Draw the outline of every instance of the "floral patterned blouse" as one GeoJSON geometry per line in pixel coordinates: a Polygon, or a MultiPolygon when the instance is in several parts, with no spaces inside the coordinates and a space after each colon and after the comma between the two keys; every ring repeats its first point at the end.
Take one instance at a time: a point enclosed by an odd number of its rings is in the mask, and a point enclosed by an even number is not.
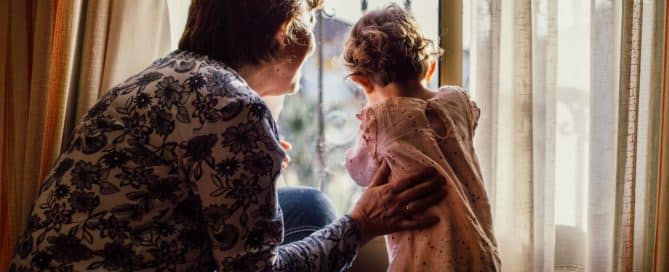
{"type": "Polygon", "coordinates": [[[176,51],[157,61],[145,70],[110,90],[87,114],[75,130],[73,139],[67,146],[41,188],[26,229],[17,246],[10,271],[112,270],[207,271],[337,271],[348,268],[356,254],[360,242],[357,228],[349,216],[345,216],[301,241],[279,246],[283,238],[283,218],[277,199],[276,182],[285,154],[279,145],[276,126],[266,105],[236,72],[219,62],[192,53],[176,51]]]}

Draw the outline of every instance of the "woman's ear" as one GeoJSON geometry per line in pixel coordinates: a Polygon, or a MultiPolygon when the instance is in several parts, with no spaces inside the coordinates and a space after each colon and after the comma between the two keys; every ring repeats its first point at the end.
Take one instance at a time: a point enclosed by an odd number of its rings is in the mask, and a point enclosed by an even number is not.
{"type": "Polygon", "coordinates": [[[350,77],[352,81],[353,81],[357,84],[363,89],[366,94],[369,94],[373,92],[373,84],[367,77],[360,75],[351,75],[350,77]]]}
{"type": "Polygon", "coordinates": [[[275,40],[279,43],[280,49],[281,50],[285,49],[288,46],[287,41],[287,35],[288,27],[290,22],[284,22],[275,34],[274,36],[275,40]]]}
{"type": "Polygon", "coordinates": [[[424,79],[429,83],[432,79],[436,70],[436,62],[435,60],[431,60],[426,74],[424,79]]]}

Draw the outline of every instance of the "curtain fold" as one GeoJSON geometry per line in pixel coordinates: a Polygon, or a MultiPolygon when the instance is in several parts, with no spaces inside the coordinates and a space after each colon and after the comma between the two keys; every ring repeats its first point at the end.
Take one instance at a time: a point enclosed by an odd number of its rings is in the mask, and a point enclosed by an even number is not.
{"type": "MultiPolygon", "coordinates": [[[[658,171],[660,175],[657,180],[659,184],[658,196],[657,221],[657,230],[655,238],[654,257],[654,264],[655,271],[665,271],[669,270],[669,164],[669,93],[667,85],[667,80],[669,77],[669,70],[667,67],[667,50],[665,49],[664,83],[662,95],[662,119],[661,123],[662,131],[661,133],[662,137],[660,151],[659,167],[658,171]]],[[[665,48],[667,42],[665,39],[665,48]]]]}
{"type": "Polygon", "coordinates": [[[62,138],[62,142],[67,142],[72,138],[70,134],[77,122],[98,99],[103,94],[116,84],[122,81],[146,67],[157,58],[167,53],[170,49],[170,43],[171,33],[167,1],[161,1],[102,0],[96,1],[87,1],[85,13],[85,23],[82,27],[83,43],[81,50],[81,63],[79,68],[78,85],[75,89],[73,105],[67,117],[65,133],[62,138]]]}
{"type": "MultiPolygon", "coordinates": [[[[43,93],[46,98],[43,132],[35,136],[42,139],[43,145],[37,147],[41,150],[39,169],[35,180],[42,180],[51,169],[53,162],[60,152],[61,142],[64,132],[67,107],[75,104],[68,101],[74,91],[75,85],[79,71],[74,67],[78,65],[80,46],[80,39],[79,35],[82,25],[81,21],[83,4],[81,0],[72,0],[68,1],[55,1],[55,13],[53,25],[53,34],[49,56],[46,60],[50,67],[48,75],[48,85],[43,89],[36,90],[43,93]]],[[[25,205],[22,211],[23,217],[21,222],[27,221],[27,215],[32,207],[32,199],[36,193],[37,186],[30,186],[24,190],[25,205]]],[[[26,167],[25,175],[34,174],[34,169],[26,167]]]]}
{"type": "Polygon", "coordinates": [[[65,133],[63,137],[63,142],[68,142],[71,137],[70,132],[73,130],[76,123],[97,100],[99,96],[105,61],[111,4],[111,0],[98,0],[94,1],[87,1],[85,5],[82,34],[83,40],[80,49],[80,58],[78,86],[75,89],[73,100],[75,106],[71,108],[67,116],[65,133]]]}
{"type": "Polygon", "coordinates": [[[0,65],[4,68],[4,82],[0,86],[2,94],[5,99],[2,106],[5,110],[4,123],[2,130],[4,137],[0,148],[2,152],[3,162],[0,175],[2,179],[2,210],[5,214],[1,223],[3,231],[0,235],[2,239],[3,251],[0,268],[4,269],[11,255],[11,249],[14,245],[14,238],[18,236],[24,205],[24,196],[23,191],[25,183],[22,176],[26,160],[29,156],[26,148],[33,144],[27,136],[29,115],[38,110],[30,110],[30,98],[33,75],[42,70],[46,65],[33,66],[33,56],[35,52],[44,53],[40,43],[35,43],[33,33],[40,35],[40,39],[50,41],[51,35],[50,27],[36,28],[34,18],[40,16],[46,20],[52,17],[52,2],[23,1],[13,0],[5,2],[8,9],[3,8],[7,13],[6,21],[3,27],[6,31],[7,39],[2,41],[5,47],[6,57],[0,65]]]}
{"type": "MultiPolygon", "coordinates": [[[[496,112],[497,104],[492,102],[497,101],[498,93],[493,91],[498,89],[499,83],[498,73],[492,71],[499,71],[499,52],[501,8],[499,1],[476,0],[472,2],[470,13],[472,34],[471,51],[470,55],[472,65],[470,71],[470,92],[480,107],[488,112],[496,112]],[[473,67],[486,67],[489,69],[477,69],[473,67]]],[[[481,170],[491,203],[495,203],[495,178],[493,174],[496,170],[492,159],[496,157],[496,138],[492,136],[497,129],[497,122],[494,122],[492,114],[481,114],[476,132],[487,137],[475,137],[474,141],[479,159],[481,170]]]]}
{"type": "Polygon", "coordinates": [[[494,213],[498,215],[494,226],[500,245],[502,259],[513,265],[509,266],[503,262],[504,270],[514,269],[531,272],[533,264],[526,260],[533,260],[534,252],[533,204],[534,200],[533,187],[533,154],[532,73],[532,13],[531,0],[515,0],[513,1],[502,1],[501,7],[500,52],[506,52],[500,55],[499,85],[497,101],[499,105],[493,115],[493,122],[496,122],[497,152],[495,162],[496,173],[494,173],[496,186],[494,208],[494,213]]]}
{"type": "Polygon", "coordinates": [[[96,1],[68,0],[47,1],[33,0],[11,0],[0,3],[0,67],[0,207],[0,245],[2,249],[0,256],[0,269],[7,269],[16,239],[25,224],[41,181],[48,174],[63,145],[70,139],[71,131],[82,116],[104,91],[148,65],[156,58],[167,53],[170,45],[169,20],[165,1],[100,0],[96,1]]]}
{"type": "Polygon", "coordinates": [[[654,271],[665,271],[669,270],[669,6],[666,1],[657,1],[656,11],[656,29],[664,34],[658,40],[657,44],[659,48],[654,56],[656,62],[655,66],[659,72],[654,74],[655,84],[653,89],[655,90],[652,101],[652,108],[657,109],[657,114],[650,118],[655,125],[652,131],[657,132],[658,137],[650,144],[654,149],[653,156],[657,158],[656,163],[651,166],[651,173],[649,182],[657,184],[656,216],[655,221],[657,225],[654,234],[653,256],[652,263],[654,271]]]}
{"type": "Polygon", "coordinates": [[[619,73],[621,17],[620,1],[612,0],[591,0],[591,26],[593,30],[591,38],[590,55],[592,66],[598,69],[590,69],[590,106],[592,110],[591,119],[589,123],[591,131],[589,139],[590,143],[597,143],[590,146],[588,194],[588,210],[587,214],[588,222],[589,246],[587,262],[588,268],[594,271],[611,271],[613,262],[613,232],[615,208],[615,185],[616,164],[615,155],[617,151],[616,140],[618,113],[618,90],[619,82],[616,77],[619,73]]]}
{"type": "Polygon", "coordinates": [[[533,182],[533,213],[534,245],[533,249],[535,253],[534,264],[534,271],[543,271],[550,270],[555,264],[554,252],[555,246],[555,197],[553,193],[555,189],[556,122],[557,68],[557,1],[552,1],[543,0],[534,2],[532,6],[532,25],[533,29],[532,50],[532,64],[533,99],[532,103],[533,123],[533,157],[535,162],[533,166],[533,181],[541,180],[544,182],[533,182]]]}
{"type": "Polygon", "coordinates": [[[619,97],[620,98],[618,119],[619,125],[617,143],[618,143],[616,185],[616,203],[615,240],[614,254],[615,258],[614,271],[632,271],[634,262],[634,232],[635,226],[634,221],[636,209],[637,167],[638,114],[639,110],[639,100],[641,35],[642,27],[641,22],[642,4],[640,0],[623,1],[622,8],[622,31],[619,97]]]}
{"type": "Polygon", "coordinates": [[[658,33],[656,21],[659,2],[655,1],[652,3],[644,6],[642,12],[643,27],[641,37],[641,47],[639,97],[638,130],[637,153],[638,166],[636,171],[637,185],[635,194],[636,202],[635,210],[643,212],[635,212],[634,223],[635,227],[634,234],[634,267],[652,267],[652,257],[654,245],[655,223],[655,206],[653,194],[657,194],[657,184],[651,180],[654,159],[653,152],[659,148],[653,149],[652,145],[658,135],[654,132],[655,116],[660,113],[655,109],[653,99],[656,82],[654,80],[661,71],[656,67],[658,63],[654,59],[662,44],[658,45],[658,41],[662,41],[661,36],[653,33],[658,33]]]}
{"type": "Polygon", "coordinates": [[[158,1],[115,0],[111,1],[111,10],[104,67],[102,74],[102,80],[100,88],[100,95],[132,75],[147,67],[156,57],[161,56],[170,50],[170,28],[167,4],[164,0],[158,1]]]}
{"type": "MultiPolygon", "coordinates": [[[[53,39],[56,1],[34,1],[35,7],[33,22],[33,28],[24,30],[28,34],[34,39],[32,53],[24,57],[29,60],[31,68],[28,72],[29,85],[23,90],[13,89],[8,90],[16,94],[20,93],[25,96],[25,101],[15,101],[14,105],[20,107],[26,107],[26,111],[14,111],[16,124],[13,139],[23,142],[16,145],[16,150],[10,150],[10,154],[14,154],[18,158],[13,162],[17,164],[12,167],[11,162],[9,166],[17,171],[9,180],[15,191],[11,193],[18,197],[13,220],[8,220],[14,227],[13,240],[17,237],[27,219],[27,215],[31,208],[33,199],[37,189],[42,160],[42,148],[45,144],[44,137],[46,125],[46,119],[47,91],[49,87],[49,76],[51,68],[50,62],[52,57],[51,46],[53,39]]],[[[19,41],[14,41],[13,48],[26,47],[19,41]]]]}
{"type": "MultiPolygon", "coordinates": [[[[11,203],[12,199],[10,198],[8,182],[8,163],[10,159],[7,150],[7,144],[8,132],[4,129],[0,132],[0,204],[0,218],[9,218],[11,209],[10,205],[6,205],[3,203],[11,203]]],[[[9,93],[3,90],[8,89],[9,83],[7,80],[7,66],[9,55],[8,42],[0,42],[0,64],[0,80],[0,105],[4,105],[0,111],[0,127],[5,128],[9,126],[8,124],[10,112],[8,108],[4,106],[9,100],[9,93]]],[[[10,8],[8,0],[0,3],[0,41],[9,41],[9,16],[10,8]]],[[[11,224],[0,224],[0,248],[11,248],[10,240],[8,237],[12,232],[11,224]]],[[[0,264],[5,264],[10,257],[10,252],[0,251],[0,264]]],[[[5,266],[0,266],[1,269],[5,266]]]]}

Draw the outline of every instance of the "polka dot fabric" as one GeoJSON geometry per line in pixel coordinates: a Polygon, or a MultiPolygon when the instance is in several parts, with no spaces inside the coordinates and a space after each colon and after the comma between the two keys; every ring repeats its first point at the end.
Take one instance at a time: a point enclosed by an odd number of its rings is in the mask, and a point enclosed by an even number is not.
{"type": "Polygon", "coordinates": [[[428,210],[428,213],[438,215],[441,220],[438,224],[426,230],[401,232],[386,236],[386,243],[389,259],[389,271],[499,271],[501,267],[492,226],[491,210],[472,141],[480,112],[478,108],[461,88],[452,86],[441,87],[436,96],[428,100],[405,97],[399,97],[363,110],[358,116],[361,121],[359,142],[348,154],[346,167],[353,179],[364,187],[384,159],[391,168],[391,182],[404,175],[429,167],[435,167],[446,183],[447,194],[440,204],[428,210]]]}

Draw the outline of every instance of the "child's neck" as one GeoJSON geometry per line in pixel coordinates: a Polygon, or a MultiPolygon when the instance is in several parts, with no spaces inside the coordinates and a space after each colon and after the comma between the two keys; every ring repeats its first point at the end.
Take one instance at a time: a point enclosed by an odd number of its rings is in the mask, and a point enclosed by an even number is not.
{"type": "Polygon", "coordinates": [[[402,84],[394,82],[390,83],[386,86],[382,86],[376,85],[374,90],[372,94],[373,97],[368,97],[372,104],[382,103],[391,98],[400,97],[409,97],[421,99],[426,100],[432,98],[435,94],[434,92],[427,88],[419,81],[411,81],[413,82],[402,83],[402,84]]]}

